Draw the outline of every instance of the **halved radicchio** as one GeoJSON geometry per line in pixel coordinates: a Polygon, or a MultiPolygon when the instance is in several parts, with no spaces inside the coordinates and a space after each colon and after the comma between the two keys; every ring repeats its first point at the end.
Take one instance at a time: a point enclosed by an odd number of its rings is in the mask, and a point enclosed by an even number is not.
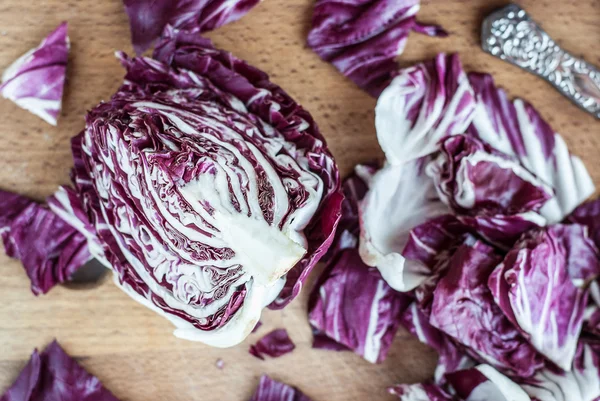
{"type": "Polygon", "coordinates": [[[116,283],[134,299],[164,316],[176,325],[175,336],[223,347],[235,345],[244,339],[256,325],[265,306],[282,308],[299,293],[308,274],[330,245],[340,216],[341,196],[337,166],[311,116],[261,71],[215,47],[196,32],[168,29],[153,58],[129,58],[120,52],[118,56],[128,71],[124,83],[111,100],[92,109],[87,117],[85,130],[72,140],[75,191],[63,189],[50,206],[89,236],[90,247],[97,257],[114,270],[116,283]]]}

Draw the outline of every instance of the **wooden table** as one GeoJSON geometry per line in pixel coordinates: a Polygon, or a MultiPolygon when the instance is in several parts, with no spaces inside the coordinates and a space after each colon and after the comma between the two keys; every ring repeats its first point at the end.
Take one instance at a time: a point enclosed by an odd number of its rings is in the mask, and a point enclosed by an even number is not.
{"type": "MultiPolygon", "coordinates": [[[[30,293],[28,280],[19,263],[1,255],[0,260],[0,392],[12,382],[35,347],[43,347],[55,338],[92,373],[96,375],[122,400],[180,401],[248,400],[262,372],[299,387],[316,401],[394,400],[384,389],[393,383],[421,381],[431,376],[437,355],[404,332],[399,333],[387,360],[382,365],[371,365],[354,354],[312,350],[305,308],[308,290],[284,311],[265,312],[263,328],[238,347],[223,350],[175,339],[169,322],[131,300],[107,278],[100,286],[83,291],[57,287],[47,295],[37,298],[30,293]],[[274,327],[287,327],[298,349],[285,357],[264,362],[249,356],[247,346],[274,327]],[[221,371],[214,364],[220,357],[226,365],[221,371]]],[[[0,101],[0,188],[16,191],[41,200],[61,184],[67,183],[71,162],[69,138],[83,128],[85,111],[104,99],[108,99],[121,82],[124,72],[112,54],[119,48],[131,52],[127,19],[119,0],[1,0],[0,5],[0,70],[34,45],[63,20],[68,20],[72,45],[63,113],[56,129],[7,101],[0,101]]],[[[307,48],[305,42],[314,0],[266,0],[243,19],[210,34],[217,44],[269,73],[272,78],[315,115],[344,175],[357,163],[381,156],[373,125],[374,101],[307,48]]],[[[407,65],[442,52],[460,52],[466,69],[489,71],[511,95],[525,97],[537,106],[543,116],[564,136],[572,151],[582,157],[596,182],[600,182],[600,123],[571,104],[543,81],[484,54],[479,47],[479,26],[483,16],[506,1],[486,0],[423,0],[419,20],[441,24],[452,34],[445,40],[412,34],[400,63],[407,65]]],[[[600,65],[600,0],[529,0],[520,2],[558,42],[570,51],[600,65]]]]}

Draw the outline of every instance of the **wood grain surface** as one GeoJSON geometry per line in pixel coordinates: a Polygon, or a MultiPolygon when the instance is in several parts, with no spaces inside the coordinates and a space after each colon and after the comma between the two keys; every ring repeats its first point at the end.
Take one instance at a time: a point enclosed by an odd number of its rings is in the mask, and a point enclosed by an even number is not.
{"type": "MultiPolygon", "coordinates": [[[[0,393],[15,379],[34,347],[43,347],[55,338],[92,373],[96,375],[122,400],[140,401],[227,400],[248,400],[262,372],[299,387],[316,401],[392,400],[384,388],[395,383],[421,381],[431,376],[437,355],[404,332],[399,332],[386,363],[373,366],[354,354],[312,350],[305,308],[308,290],[285,310],[264,313],[264,327],[240,346],[224,350],[175,339],[169,322],[136,303],[115,287],[108,276],[99,286],[84,291],[60,287],[37,299],[29,290],[29,282],[20,264],[1,255],[0,266],[0,393]],[[287,327],[298,350],[279,359],[260,361],[247,354],[247,347],[272,328],[287,327]],[[215,365],[218,358],[225,360],[221,371],[215,365]]],[[[0,101],[0,188],[19,192],[41,200],[55,190],[58,184],[67,184],[71,161],[69,139],[83,128],[85,111],[104,99],[108,99],[121,82],[124,72],[112,54],[119,49],[131,52],[127,20],[119,0],[0,0],[0,70],[33,46],[64,19],[68,21],[72,45],[63,112],[56,129],[8,101],[0,101]]],[[[273,79],[315,115],[344,175],[356,164],[381,156],[373,125],[375,100],[355,87],[328,64],[323,62],[305,46],[314,0],[266,0],[241,20],[209,34],[216,44],[269,73],[273,79]]],[[[483,16],[506,1],[486,0],[423,0],[419,20],[441,24],[452,34],[448,39],[438,39],[412,34],[400,61],[404,66],[432,56],[439,52],[459,52],[467,70],[489,71],[510,94],[530,100],[558,132],[562,133],[573,152],[583,158],[596,183],[600,183],[600,123],[570,103],[543,81],[481,52],[479,45],[479,27],[483,16]]],[[[600,0],[529,0],[520,2],[565,49],[600,66],[600,0]]]]}

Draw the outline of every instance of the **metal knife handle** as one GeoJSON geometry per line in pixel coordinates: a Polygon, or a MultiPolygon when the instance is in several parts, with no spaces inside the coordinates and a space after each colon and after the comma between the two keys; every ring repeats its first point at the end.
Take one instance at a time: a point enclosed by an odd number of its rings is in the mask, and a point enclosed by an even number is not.
{"type": "Polygon", "coordinates": [[[600,118],[600,72],[597,68],[581,59],[575,57],[557,45],[555,41],[533,21],[525,11],[516,4],[511,4],[494,12],[484,20],[482,34],[482,47],[487,52],[537,75],[548,81],[563,94],[583,109],[594,115],[596,118],[600,118]]]}

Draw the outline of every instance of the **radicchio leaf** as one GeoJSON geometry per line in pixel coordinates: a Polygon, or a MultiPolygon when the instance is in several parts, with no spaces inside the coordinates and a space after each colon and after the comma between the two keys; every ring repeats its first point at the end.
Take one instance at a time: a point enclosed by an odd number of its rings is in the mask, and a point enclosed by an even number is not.
{"type": "Polygon", "coordinates": [[[466,75],[462,68],[458,55],[439,54],[434,60],[400,70],[395,78],[379,97],[376,108],[376,117],[375,121],[378,140],[388,162],[392,164],[402,164],[437,152],[439,140],[447,136],[464,133],[471,122],[475,109],[475,98],[466,75]]]}
{"type": "Polygon", "coordinates": [[[36,115],[52,125],[56,125],[61,110],[68,57],[70,46],[69,39],[67,35],[67,23],[63,22],[41,42],[39,46],[30,50],[19,58],[4,71],[0,88],[0,93],[3,97],[11,100],[21,107],[36,115]]]}
{"type": "Polygon", "coordinates": [[[304,395],[302,392],[295,388],[272,379],[266,375],[262,375],[258,388],[250,400],[251,401],[311,401],[311,399],[304,395]]]}
{"type": "Polygon", "coordinates": [[[600,248],[600,197],[582,204],[574,210],[572,214],[568,218],[566,221],[583,225],[587,227],[589,235],[595,243],[598,248],[600,248]]]}
{"type": "Polygon", "coordinates": [[[391,389],[392,394],[398,395],[402,401],[531,401],[529,395],[517,384],[487,364],[454,372],[446,375],[448,385],[444,388],[428,383],[396,386],[391,389]]]}
{"type": "Polygon", "coordinates": [[[389,287],[376,270],[364,265],[356,249],[346,249],[339,252],[329,264],[311,295],[309,303],[309,321],[315,333],[315,341],[312,347],[331,349],[350,349],[373,364],[384,360],[399,326],[402,313],[410,301],[406,295],[400,294],[389,287]],[[334,347],[330,342],[324,341],[323,337],[327,337],[335,343],[341,344],[343,347],[334,347]]]}
{"type": "Polygon", "coordinates": [[[422,384],[402,384],[394,386],[389,389],[390,394],[398,396],[401,401],[456,401],[451,395],[447,393],[440,387],[436,385],[428,383],[424,383],[422,384]]]}
{"type": "Polygon", "coordinates": [[[0,401],[52,401],[56,400],[67,401],[118,401],[118,399],[103,386],[97,378],[91,375],[86,371],[62,349],[55,340],[40,354],[35,349],[30,360],[14,383],[0,399],[0,401]]]}
{"type": "Polygon", "coordinates": [[[588,285],[600,275],[600,256],[598,250],[589,237],[584,226],[574,225],[555,225],[542,229],[528,232],[506,256],[503,262],[496,269],[489,279],[489,285],[496,301],[504,313],[519,329],[539,352],[563,369],[570,371],[581,330],[588,297],[588,285]]]}
{"type": "Polygon", "coordinates": [[[313,14],[312,28],[308,36],[308,45],[324,60],[330,62],[342,73],[371,95],[377,97],[390,81],[394,71],[398,69],[395,58],[403,52],[410,32],[414,31],[433,36],[447,36],[446,32],[437,26],[421,24],[415,20],[420,7],[420,0],[317,0],[313,14]]]}
{"type": "Polygon", "coordinates": [[[552,190],[521,166],[518,161],[493,149],[475,138],[465,135],[457,135],[445,139],[440,143],[441,153],[427,168],[427,173],[434,180],[439,196],[458,216],[463,223],[473,227],[476,232],[492,242],[510,247],[525,231],[545,225],[545,219],[536,212],[553,196],[552,190]]]}
{"type": "Polygon", "coordinates": [[[597,343],[592,343],[580,342],[575,356],[572,370],[569,372],[565,372],[559,369],[548,367],[538,372],[535,376],[530,379],[524,380],[521,384],[522,388],[529,394],[534,401],[598,401],[600,397],[600,345],[597,343]]]}
{"type": "Polygon", "coordinates": [[[0,190],[0,232],[7,256],[20,260],[31,282],[31,290],[36,295],[44,294],[57,284],[67,281],[77,270],[91,259],[87,244],[86,238],[65,221],[46,207],[19,195],[0,190]]]}
{"type": "Polygon", "coordinates": [[[471,238],[455,252],[450,261],[448,272],[440,280],[435,289],[431,312],[430,323],[437,328],[464,346],[472,357],[482,362],[487,363],[505,372],[525,377],[531,376],[542,364],[541,358],[508,319],[503,314],[499,306],[494,303],[494,299],[487,285],[488,278],[502,258],[489,246],[471,238]]]}
{"type": "Polygon", "coordinates": [[[431,219],[448,213],[449,209],[438,197],[432,180],[427,177],[424,171],[424,161],[418,160],[401,165],[387,165],[373,177],[369,191],[360,205],[360,221],[361,225],[360,254],[365,264],[376,267],[389,285],[397,291],[410,291],[422,283],[430,274],[430,269],[420,261],[405,258],[402,253],[410,238],[411,229],[431,219]]]}
{"type": "Polygon", "coordinates": [[[600,338],[600,306],[593,304],[595,305],[589,306],[586,310],[586,315],[584,315],[584,324],[583,329],[589,334],[595,335],[598,338],[600,338]]]}
{"type": "Polygon", "coordinates": [[[528,394],[517,384],[490,366],[488,365],[480,365],[470,369],[455,372],[447,375],[447,379],[454,392],[460,400],[469,401],[530,401],[528,394]]]}
{"type": "Polygon", "coordinates": [[[264,360],[265,355],[274,358],[284,355],[291,352],[295,349],[295,344],[293,343],[285,329],[276,329],[262,337],[255,345],[251,345],[249,349],[249,353],[259,359],[264,360]]]}
{"type": "Polygon", "coordinates": [[[472,229],[462,223],[454,215],[446,214],[429,220],[411,229],[408,240],[402,253],[406,257],[413,260],[419,260],[425,265],[432,269],[442,261],[447,259],[447,252],[452,252],[457,244],[461,244],[472,229]]]}
{"type": "Polygon", "coordinates": [[[433,292],[438,282],[447,272],[452,255],[456,250],[470,235],[471,229],[452,215],[445,215],[432,219],[412,229],[402,255],[409,260],[420,262],[429,269],[426,279],[413,291],[420,310],[429,318],[430,314],[433,292]]]}
{"type": "Polygon", "coordinates": [[[123,0],[130,24],[132,42],[135,52],[139,55],[153,46],[160,37],[167,25],[180,29],[197,29],[199,33],[213,30],[228,23],[236,21],[242,17],[261,1],[259,0],[123,0]]]}
{"type": "Polygon", "coordinates": [[[469,368],[475,366],[475,361],[468,355],[460,344],[456,344],[450,337],[434,327],[429,322],[429,316],[424,313],[419,307],[415,301],[407,309],[402,317],[402,324],[408,331],[419,339],[423,343],[431,347],[438,352],[439,356],[438,362],[434,376],[436,384],[441,385],[445,384],[446,374],[455,371],[469,368]]]}
{"type": "Polygon", "coordinates": [[[511,102],[503,90],[495,86],[493,79],[489,74],[470,73],[468,78],[477,97],[477,110],[473,119],[473,124],[469,127],[468,132],[491,145],[496,150],[518,159],[525,168],[553,189],[555,196],[545,204],[539,213],[551,223],[560,222],[595,191],[593,182],[581,160],[570,154],[562,137],[556,133],[552,129],[532,106],[519,98],[511,102]]]}
{"type": "MultiPolygon", "coordinates": [[[[90,225],[104,260],[114,270],[117,284],[134,299],[171,320],[176,326],[175,336],[219,346],[232,346],[242,341],[254,328],[264,307],[274,301],[273,307],[283,307],[297,295],[311,270],[330,245],[340,216],[341,195],[337,167],[312,117],[263,73],[228,53],[215,48],[195,31],[167,29],[154,54],[156,59],[119,57],[127,70],[126,81],[109,102],[100,104],[88,113],[85,131],[73,139],[72,147],[75,164],[73,175],[79,205],[73,207],[76,227],[90,225]]],[[[70,196],[63,196],[59,206],[68,211],[64,201],[70,196]]]]}

